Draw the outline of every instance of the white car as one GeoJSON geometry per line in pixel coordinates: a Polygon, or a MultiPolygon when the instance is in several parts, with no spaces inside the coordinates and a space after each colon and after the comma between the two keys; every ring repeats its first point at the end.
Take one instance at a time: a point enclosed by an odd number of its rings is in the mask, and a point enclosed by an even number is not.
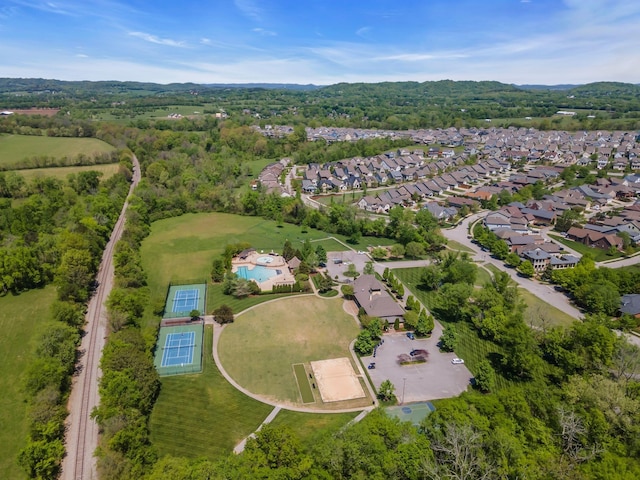
{"type": "Polygon", "coordinates": [[[464,360],[460,358],[454,358],[451,363],[455,365],[462,364],[464,364],[464,360]]]}

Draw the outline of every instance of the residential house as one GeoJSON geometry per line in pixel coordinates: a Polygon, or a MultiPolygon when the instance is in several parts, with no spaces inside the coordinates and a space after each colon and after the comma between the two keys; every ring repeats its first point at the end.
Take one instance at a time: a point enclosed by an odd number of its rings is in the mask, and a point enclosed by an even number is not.
{"type": "Polygon", "coordinates": [[[387,291],[382,283],[376,279],[375,275],[367,275],[365,274],[358,277],[353,283],[354,291],[354,297],[356,305],[364,310],[367,315],[380,318],[388,323],[394,323],[396,319],[403,320],[404,310],[387,291]]]}

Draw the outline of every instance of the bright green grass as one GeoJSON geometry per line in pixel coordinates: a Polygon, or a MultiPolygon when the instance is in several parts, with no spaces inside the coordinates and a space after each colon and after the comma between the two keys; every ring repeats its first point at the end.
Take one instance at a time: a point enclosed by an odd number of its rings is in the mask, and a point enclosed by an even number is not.
{"type": "Polygon", "coordinates": [[[207,287],[207,300],[206,307],[207,313],[210,313],[219,307],[224,304],[228,305],[234,313],[240,313],[246,309],[264,302],[297,294],[286,293],[274,294],[265,294],[238,299],[228,295],[224,295],[222,291],[222,284],[213,284],[209,283],[207,287]]]}
{"type": "Polygon", "coordinates": [[[31,359],[35,340],[40,332],[39,326],[48,319],[50,306],[55,298],[55,290],[52,286],[44,289],[28,291],[17,296],[9,295],[0,298],[0,393],[0,473],[0,478],[7,479],[27,478],[16,462],[17,453],[25,445],[27,432],[26,407],[25,399],[21,391],[22,376],[31,359]]]}
{"type": "Polygon", "coordinates": [[[28,181],[37,177],[53,177],[59,179],[66,179],[69,174],[76,174],[80,172],[91,171],[97,171],[103,173],[102,181],[111,177],[117,173],[120,165],[116,163],[114,164],[105,164],[85,166],[58,167],[35,169],[16,170],[16,173],[23,176],[28,181]]]}
{"type": "Polygon", "coordinates": [[[531,325],[536,328],[555,326],[570,326],[576,319],[557,308],[545,302],[525,289],[519,287],[518,291],[525,302],[527,306],[524,316],[527,325],[531,325]]]}
{"type": "MultiPolygon", "coordinates": [[[[279,228],[276,222],[255,217],[218,213],[203,213],[201,214],[188,214],[155,222],[152,226],[150,236],[145,239],[141,249],[144,268],[148,275],[152,298],[164,300],[169,283],[203,281],[209,277],[212,259],[222,253],[226,244],[241,242],[247,242],[259,250],[281,252],[287,238],[295,248],[301,248],[305,239],[314,240],[329,237],[326,233],[312,229],[307,229],[306,233],[302,233],[302,228],[294,225],[284,224],[279,228]]],[[[369,237],[363,237],[359,245],[353,245],[357,249],[362,249],[369,244],[378,244],[380,239],[369,237]]],[[[218,302],[209,302],[208,309],[218,302]]],[[[334,235],[344,241],[344,236],[334,235]]],[[[334,245],[340,245],[333,240],[334,245]]]]}
{"type": "Polygon", "coordinates": [[[34,136],[22,135],[4,134],[0,136],[0,164],[6,165],[14,163],[26,158],[45,155],[59,158],[67,156],[72,157],[81,154],[90,155],[113,151],[114,147],[98,139],[90,138],[78,138],[56,137],[34,136]]]}
{"type": "Polygon", "coordinates": [[[492,282],[492,275],[489,271],[484,268],[480,266],[478,266],[476,278],[475,285],[481,287],[488,283],[492,282]]]}
{"type": "Polygon", "coordinates": [[[612,255],[607,252],[609,251],[598,248],[593,248],[568,239],[559,235],[549,234],[550,237],[559,242],[583,255],[590,255],[596,262],[600,262],[624,257],[623,253],[618,251],[612,255]]]}
{"type": "Polygon", "coordinates": [[[474,253],[474,251],[468,247],[454,240],[448,239],[447,242],[447,247],[453,250],[455,250],[470,253],[474,253]]]}
{"type": "Polygon", "coordinates": [[[251,392],[294,404],[300,404],[300,395],[292,367],[294,364],[340,357],[351,357],[347,346],[358,334],[359,328],[353,317],[343,312],[343,299],[321,299],[314,296],[288,298],[264,305],[236,317],[235,322],[226,327],[219,341],[218,350],[222,364],[232,378],[251,392]]]}
{"type": "Polygon", "coordinates": [[[227,455],[232,451],[233,447],[255,430],[269,414],[273,407],[254,400],[238,391],[223,378],[216,366],[211,355],[212,341],[212,328],[208,325],[205,329],[204,369],[203,374],[171,377],[163,377],[161,392],[151,416],[150,425],[152,442],[162,456],[167,454],[192,458],[205,457],[215,460],[227,455]]]}
{"type": "Polygon", "coordinates": [[[358,415],[358,412],[346,413],[324,414],[319,414],[296,412],[288,410],[281,410],[271,423],[273,426],[285,426],[291,429],[295,435],[305,447],[312,448],[324,435],[335,433],[345,426],[358,415]]]}
{"type": "Polygon", "coordinates": [[[301,363],[293,365],[294,374],[295,374],[301,397],[302,403],[311,403],[315,402],[315,398],[312,389],[311,385],[309,382],[304,364],[301,363]]]}

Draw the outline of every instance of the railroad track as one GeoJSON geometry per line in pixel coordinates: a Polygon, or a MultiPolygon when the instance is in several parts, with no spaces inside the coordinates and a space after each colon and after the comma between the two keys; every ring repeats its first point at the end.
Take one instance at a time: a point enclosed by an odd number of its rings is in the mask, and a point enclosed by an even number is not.
{"type": "MultiPolygon", "coordinates": [[[[80,371],[72,390],[69,402],[69,418],[66,439],[66,456],[63,463],[61,479],[66,480],[88,480],[97,478],[93,454],[97,446],[98,432],[97,424],[90,417],[92,411],[98,404],[98,372],[101,353],[106,333],[106,325],[101,323],[101,318],[105,312],[104,304],[111,290],[113,279],[113,255],[115,246],[123,233],[128,202],[126,200],[112,232],[111,237],[105,248],[96,279],[98,283],[95,294],[89,303],[86,317],[85,334],[80,348],[85,352],[79,362],[80,371]]],[[[131,194],[140,180],[140,166],[134,155],[134,173],[129,192],[131,194]]]]}

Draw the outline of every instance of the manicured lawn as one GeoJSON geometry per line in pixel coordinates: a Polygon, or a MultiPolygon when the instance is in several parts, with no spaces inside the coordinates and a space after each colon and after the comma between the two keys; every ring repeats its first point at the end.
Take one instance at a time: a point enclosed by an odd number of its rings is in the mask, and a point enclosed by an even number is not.
{"type": "Polygon", "coordinates": [[[54,287],[48,287],[44,289],[28,291],[17,296],[9,295],[0,298],[0,393],[0,472],[0,479],[17,479],[26,478],[26,475],[17,464],[16,459],[18,452],[26,443],[27,428],[25,399],[21,390],[24,372],[31,359],[35,340],[41,332],[41,325],[50,318],[49,310],[56,294],[54,287]]]}
{"type": "Polygon", "coordinates": [[[559,235],[549,234],[550,237],[565,245],[583,255],[590,254],[596,262],[598,262],[620,258],[624,257],[624,254],[620,252],[610,255],[607,250],[597,248],[593,248],[568,239],[559,235]]]}
{"type": "Polygon", "coordinates": [[[207,326],[205,330],[204,369],[203,374],[171,377],[163,377],[161,392],[152,414],[150,424],[152,441],[161,455],[167,454],[192,458],[205,457],[215,460],[229,454],[235,445],[255,430],[269,414],[273,407],[254,400],[238,391],[223,378],[216,366],[211,355],[212,341],[212,326],[207,326]]]}
{"type": "Polygon", "coordinates": [[[90,155],[113,151],[114,147],[100,140],[92,138],[78,138],[56,137],[34,136],[24,135],[4,134],[0,136],[0,165],[4,166],[12,164],[25,158],[44,155],[59,158],[67,156],[71,157],[81,154],[90,155]]]}
{"type": "Polygon", "coordinates": [[[311,449],[326,433],[333,433],[337,432],[358,415],[358,412],[350,413],[320,414],[305,413],[286,410],[281,410],[271,423],[273,426],[285,426],[291,429],[304,446],[311,449]]]}
{"type": "Polygon", "coordinates": [[[518,291],[525,302],[527,306],[524,316],[527,325],[532,325],[537,328],[552,326],[570,326],[576,319],[557,308],[543,301],[539,298],[523,288],[519,288],[518,291]]]}
{"type": "Polygon", "coordinates": [[[344,312],[342,299],[321,299],[314,296],[289,298],[263,305],[237,317],[234,323],[225,327],[218,345],[220,359],[225,369],[238,383],[254,393],[294,404],[300,404],[300,396],[292,364],[342,357],[352,358],[347,346],[357,335],[360,330],[353,317],[344,312]]]}
{"type": "Polygon", "coordinates": [[[468,247],[454,240],[448,239],[447,242],[447,247],[453,250],[455,250],[470,253],[474,253],[474,251],[468,247]]]}
{"type": "Polygon", "coordinates": [[[85,171],[95,171],[102,172],[103,174],[102,180],[109,178],[118,172],[119,165],[117,164],[105,164],[89,166],[56,167],[51,168],[33,169],[18,170],[16,172],[24,177],[28,181],[38,176],[47,177],[52,177],[60,179],[66,179],[69,174],[76,174],[85,171]]]}
{"type": "MultiPolygon", "coordinates": [[[[276,222],[253,217],[219,213],[204,213],[202,214],[190,214],[154,222],[150,236],[145,239],[142,246],[143,265],[148,275],[152,298],[164,300],[169,282],[180,283],[195,283],[205,281],[210,275],[211,263],[215,256],[222,253],[226,244],[241,242],[247,242],[259,250],[281,252],[286,239],[292,242],[294,248],[301,248],[304,241],[322,239],[330,236],[323,232],[312,229],[302,232],[302,227],[286,224],[279,227],[276,222]]],[[[359,245],[354,245],[354,249],[363,249],[370,244],[378,244],[380,239],[369,237],[363,237],[359,245]]],[[[325,248],[329,245],[340,245],[336,241],[330,240],[330,244],[322,243],[325,248]]],[[[209,308],[218,302],[210,301],[209,308]]],[[[344,241],[344,236],[334,235],[344,241]]],[[[261,297],[261,302],[270,299],[261,297]]],[[[223,300],[228,303],[230,296],[223,300]]],[[[347,247],[341,246],[342,251],[347,247]]]]}
{"type": "Polygon", "coordinates": [[[478,266],[475,284],[477,286],[483,286],[487,283],[490,283],[492,280],[492,275],[488,270],[481,266],[478,266]]]}

